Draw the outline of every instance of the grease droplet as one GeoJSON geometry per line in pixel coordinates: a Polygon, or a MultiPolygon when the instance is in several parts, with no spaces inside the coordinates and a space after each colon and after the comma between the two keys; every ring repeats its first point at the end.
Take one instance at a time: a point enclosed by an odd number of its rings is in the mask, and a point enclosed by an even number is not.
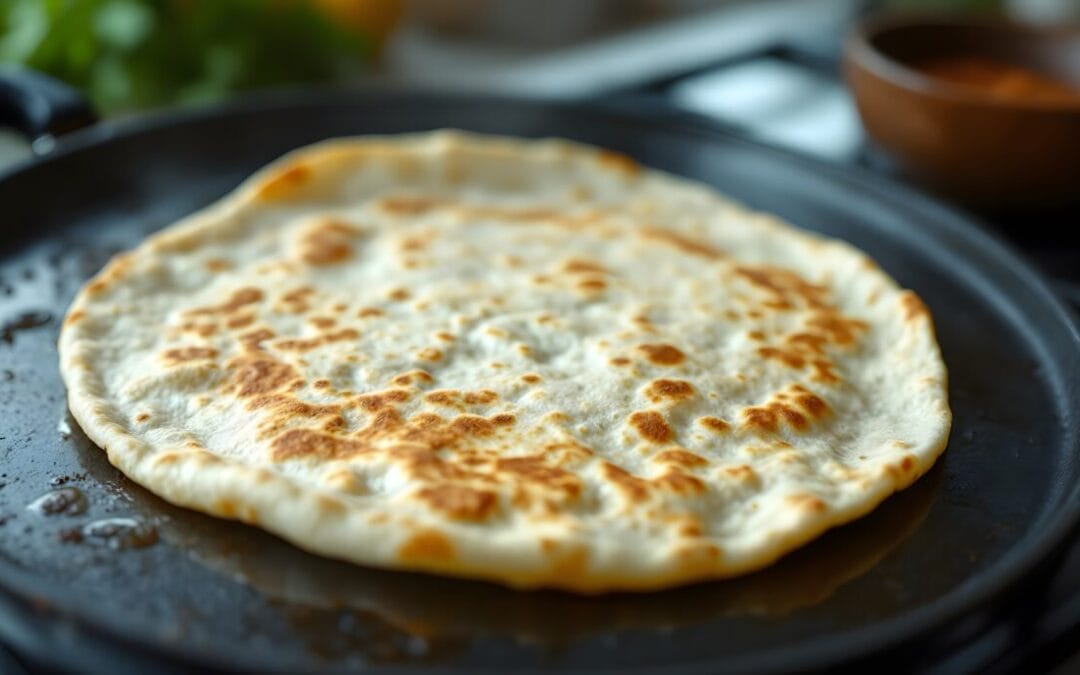
{"type": "Polygon", "coordinates": [[[100,540],[114,550],[121,550],[145,548],[157,542],[158,536],[156,529],[151,525],[134,518],[120,517],[98,520],[90,523],[83,527],[82,534],[84,538],[100,540]]]}
{"type": "Polygon", "coordinates": [[[47,493],[33,501],[27,508],[47,516],[58,515],[78,515],[84,513],[88,507],[88,502],[82,491],[75,487],[65,487],[47,493]]]}
{"type": "Polygon", "coordinates": [[[7,344],[13,344],[15,333],[22,331],[41,327],[52,321],[53,317],[51,313],[40,311],[32,311],[23,313],[17,317],[4,323],[0,328],[0,340],[7,344]]]}

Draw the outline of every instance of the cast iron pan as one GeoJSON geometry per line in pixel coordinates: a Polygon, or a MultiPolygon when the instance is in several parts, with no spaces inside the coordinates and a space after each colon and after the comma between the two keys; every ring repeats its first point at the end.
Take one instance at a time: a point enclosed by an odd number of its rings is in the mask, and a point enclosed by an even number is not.
{"type": "Polygon", "coordinates": [[[1069,313],[1028,266],[961,216],[895,185],[742,140],[692,120],[586,105],[396,92],[309,93],[263,97],[237,105],[163,115],[71,133],[50,153],[0,176],[0,585],[0,638],[52,665],[102,672],[209,667],[224,670],[422,672],[534,670],[646,672],[790,671],[882,660],[893,668],[915,666],[977,634],[1017,594],[1034,595],[1079,517],[1080,340],[1069,313]],[[661,593],[588,598],[549,592],[519,593],[491,585],[361,568],[313,557],[257,530],[172,507],[123,478],[69,419],[56,363],[57,321],[78,286],[114,253],[224,194],[260,166],[296,146],[338,135],[413,131],[442,127],[525,136],[565,136],[626,152],[645,164],[703,181],[811,230],[846,239],[867,251],[903,284],[916,290],[932,309],[949,371],[955,423],[949,448],[932,472],[862,521],[837,530],[761,574],[661,593]],[[142,548],[111,547],[123,539],[76,536],[78,527],[109,517],[127,517],[157,529],[158,542],[142,548]],[[81,490],[89,504],[85,513],[48,516],[26,507],[58,483],[81,490]]]}

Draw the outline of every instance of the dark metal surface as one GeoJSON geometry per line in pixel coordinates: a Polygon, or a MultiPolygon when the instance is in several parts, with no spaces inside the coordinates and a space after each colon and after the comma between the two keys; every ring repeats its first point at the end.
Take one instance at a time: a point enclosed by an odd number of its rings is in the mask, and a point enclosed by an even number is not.
{"type": "Polygon", "coordinates": [[[143,668],[148,658],[264,671],[369,669],[454,671],[480,668],[661,670],[798,670],[885,656],[896,667],[946,651],[984,628],[1012,592],[1033,595],[1078,516],[1080,355],[1076,328],[1063,306],[1024,264],[957,215],[895,186],[722,135],[687,120],[527,102],[383,93],[364,95],[311,94],[80,132],[49,159],[0,176],[0,325],[0,637],[42,661],[101,672],[143,668]],[[932,472],[863,521],[842,528],[769,570],[750,577],[650,595],[583,598],[554,593],[518,593],[483,584],[363,569],[310,556],[256,530],[174,508],[132,484],[112,468],[67,417],[55,360],[57,320],[78,286],[116,251],[225,193],[251,171],[290,148],[334,135],[428,129],[445,126],[527,136],[560,135],[625,151],[649,165],[698,179],[804,227],[847,239],[871,254],[899,281],[919,292],[933,311],[949,374],[955,424],[949,449],[932,472]],[[144,549],[114,550],[98,541],[65,542],[63,532],[106,516],[132,516],[157,527],[161,541],[144,549]],[[46,516],[25,508],[56,482],[80,488],[89,500],[86,514],[46,516]],[[918,638],[919,653],[895,647],[918,638]]]}

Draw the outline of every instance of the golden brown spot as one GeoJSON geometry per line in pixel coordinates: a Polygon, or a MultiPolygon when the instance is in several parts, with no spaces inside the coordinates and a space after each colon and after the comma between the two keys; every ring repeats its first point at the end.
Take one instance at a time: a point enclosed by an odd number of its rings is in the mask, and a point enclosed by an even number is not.
{"type": "Polygon", "coordinates": [[[445,342],[453,342],[455,339],[454,335],[444,331],[442,331],[435,334],[436,338],[445,342]]]}
{"type": "Polygon", "coordinates": [[[202,360],[211,359],[217,356],[217,350],[206,347],[193,347],[186,347],[169,349],[162,353],[162,357],[167,361],[171,363],[177,363],[195,360],[202,360]]]}
{"type": "Polygon", "coordinates": [[[770,404],[770,408],[775,406],[776,411],[785,422],[794,428],[802,431],[808,427],[808,423],[805,417],[799,412],[786,405],[779,403],[770,404]]]}
{"type": "Polygon", "coordinates": [[[700,424],[714,433],[721,434],[728,432],[730,428],[729,423],[720,418],[712,416],[706,416],[698,419],[700,424]]]}
{"type": "Polygon", "coordinates": [[[397,410],[393,408],[382,408],[375,413],[368,424],[360,433],[361,437],[370,438],[377,437],[385,435],[389,432],[395,431],[401,428],[403,424],[401,417],[397,410]]]}
{"type": "Polygon", "coordinates": [[[407,386],[414,383],[432,383],[434,379],[431,374],[423,370],[418,369],[403,373],[392,378],[391,383],[400,386],[407,386]]]}
{"type": "Polygon", "coordinates": [[[227,329],[237,329],[247,327],[255,321],[255,314],[245,314],[229,318],[226,322],[227,329]]]}
{"type": "Polygon", "coordinates": [[[373,307],[367,307],[359,310],[357,316],[361,318],[384,316],[384,312],[381,309],[373,307]]]}
{"type": "Polygon", "coordinates": [[[562,267],[562,271],[573,274],[582,273],[609,274],[608,270],[598,263],[584,259],[574,258],[567,261],[562,267]]]}
{"type": "Polygon", "coordinates": [[[262,346],[260,343],[275,336],[272,330],[266,329],[259,329],[239,336],[238,340],[246,351],[260,351],[262,346]]]}
{"type": "Polygon", "coordinates": [[[323,334],[314,338],[302,339],[291,339],[279,341],[273,345],[275,348],[284,351],[308,351],[323,345],[343,341],[354,340],[360,337],[359,332],[351,328],[346,328],[337,331],[323,334]]]}
{"type": "Polygon", "coordinates": [[[905,321],[912,322],[920,318],[929,316],[929,311],[921,299],[913,291],[905,291],[900,295],[900,300],[904,313],[905,321]]]}
{"type": "Polygon", "coordinates": [[[457,406],[462,404],[471,405],[484,405],[489,404],[498,399],[498,395],[495,391],[489,390],[483,390],[466,392],[462,392],[455,390],[435,390],[425,395],[425,400],[438,405],[449,406],[457,406]]]}
{"type": "Polygon", "coordinates": [[[825,401],[805,388],[799,385],[794,385],[790,388],[793,393],[795,403],[801,407],[804,411],[814,418],[820,419],[829,413],[829,408],[825,401]]]}
{"type": "Polygon", "coordinates": [[[424,250],[429,244],[431,240],[431,236],[426,236],[414,235],[402,239],[399,246],[401,251],[410,252],[415,252],[424,250]]]}
{"type": "Polygon", "coordinates": [[[647,398],[654,402],[669,401],[683,401],[694,396],[694,388],[689,382],[681,380],[659,379],[650,383],[644,392],[647,398]]]}
{"type": "Polygon", "coordinates": [[[294,417],[315,418],[337,415],[340,411],[340,407],[336,405],[321,405],[306,402],[285,394],[269,394],[252,397],[248,405],[248,409],[271,408],[274,412],[274,416],[264,424],[263,432],[269,435],[281,427],[284,420],[294,417]]]}
{"type": "Polygon", "coordinates": [[[397,403],[403,403],[411,398],[411,394],[408,390],[402,389],[391,389],[383,391],[360,395],[356,399],[357,404],[366,411],[370,412],[374,412],[393,405],[397,403]]]}
{"type": "Polygon", "coordinates": [[[629,416],[629,422],[643,439],[656,443],[666,443],[674,438],[674,433],[662,415],[654,411],[636,411],[629,416]]]}
{"type": "Polygon", "coordinates": [[[97,295],[103,293],[107,288],[107,282],[102,279],[97,279],[86,285],[86,290],[89,295],[97,295]]]}
{"type": "Polygon", "coordinates": [[[310,287],[301,287],[288,292],[281,297],[281,301],[287,303],[297,303],[304,302],[307,298],[315,293],[314,289],[310,287]]]}
{"type": "Polygon", "coordinates": [[[824,332],[835,344],[844,346],[853,344],[860,333],[869,329],[868,324],[860,320],[847,318],[834,311],[823,311],[817,313],[807,321],[807,326],[824,332]]]}
{"type": "Polygon", "coordinates": [[[135,417],[135,421],[141,423],[148,421],[151,417],[150,413],[140,413],[135,417]]]}
{"type": "Polygon", "coordinates": [[[755,471],[749,465],[737,465],[733,466],[726,466],[722,468],[722,472],[727,476],[740,482],[749,485],[755,485],[759,483],[759,479],[755,471]]]}
{"type": "Polygon", "coordinates": [[[265,180],[258,190],[257,198],[263,200],[275,200],[287,198],[294,190],[307,182],[312,173],[310,168],[302,164],[295,164],[282,170],[265,180]]]}
{"type": "Polygon", "coordinates": [[[676,365],[680,363],[685,359],[685,355],[677,348],[669,344],[641,344],[636,348],[645,353],[648,360],[657,365],[670,366],[676,365]]]}
{"type": "Polygon", "coordinates": [[[587,278],[577,282],[577,288],[584,291],[591,292],[596,292],[601,291],[607,288],[607,284],[603,279],[593,278],[587,278]]]}
{"type": "Polygon", "coordinates": [[[495,431],[495,426],[492,421],[480,416],[466,414],[458,417],[451,422],[450,426],[451,430],[464,436],[491,436],[495,431]]]}
{"type": "Polygon", "coordinates": [[[824,513],[828,507],[821,499],[811,494],[802,493],[787,496],[787,502],[793,506],[801,510],[813,513],[824,513]]]}
{"type": "Polygon", "coordinates": [[[902,470],[906,473],[911,471],[915,467],[916,459],[911,455],[905,455],[902,460],[900,466],[902,470]]]}
{"type": "Polygon", "coordinates": [[[789,367],[796,369],[802,369],[806,364],[805,359],[794,351],[769,347],[761,347],[757,349],[757,354],[763,358],[777,361],[789,367]]]}
{"type": "Polygon", "coordinates": [[[193,333],[202,337],[208,337],[218,333],[218,326],[213,323],[200,323],[189,321],[181,324],[180,331],[193,333]]]}
{"type": "Polygon", "coordinates": [[[478,522],[485,520],[490,517],[497,507],[497,496],[494,492],[450,484],[422,488],[415,495],[425,501],[433,509],[443,513],[452,519],[478,522]]]}
{"type": "Polygon", "coordinates": [[[417,358],[426,361],[437,361],[443,359],[443,352],[436,348],[429,347],[420,350],[417,354],[417,358]]]}
{"type": "Polygon", "coordinates": [[[238,397],[247,397],[274,392],[282,388],[298,377],[297,372],[288,364],[266,358],[255,358],[243,357],[230,362],[229,366],[233,371],[231,385],[238,397]]]}
{"type": "Polygon", "coordinates": [[[362,494],[366,492],[366,486],[360,481],[352,470],[345,468],[341,468],[329,472],[324,478],[327,484],[339,491],[351,494],[362,494]]]}
{"type": "Polygon", "coordinates": [[[197,308],[189,311],[188,314],[196,315],[229,314],[244,306],[259,302],[263,299],[264,295],[260,289],[249,287],[239,289],[232,294],[229,299],[220,305],[197,308]]]}
{"type": "Polygon", "coordinates": [[[828,338],[817,334],[809,333],[795,333],[784,338],[786,343],[801,352],[819,355],[824,354],[824,347],[828,342],[828,338]]]}
{"type": "Polygon", "coordinates": [[[749,407],[742,410],[743,420],[743,426],[752,431],[759,433],[772,433],[778,430],[778,424],[777,417],[774,411],[764,407],[749,407]]]}
{"type": "Polygon", "coordinates": [[[648,498],[649,492],[649,486],[648,482],[609,462],[604,462],[601,467],[604,478],[610,481],[632,502],[641,502],[648,498]]]}
{"type": "Polygon", "coordinates": [[[766,336],[762,331],[758,330],[752,330],[747,333],[747,337],[751,340],[760,342],[764,340],[766,336]]]}
{"type": "Polygon", "coordinates": [[[767,293],[771,297],[762,304],[772,309],[783,310],[792,309],[800,299],[806,307],[821,309],[827,306],[828,289],[823,286],[810,283],[792,270],[774,266],[761,266],[757,267],[741,266],[735,269],[734,273],[767,293]]]}
{"type": "Polygon", "coordinates": [[[205,263],[205,268],[210,272],[215,273],[227,270],[232,267],[232,263],[227,260],[219,258],[210,258],[205,263]]]}
{"type": "Polygon", "coordinates": [[[625,357],[617,357],[610,359],[610,364],[621,367],[629,365],[631,362],[631,360],[625,357]]]}
{"type": "Polygon", "coordinates": [[[629,177],[637,176],[641,170],[640,165],[632,158],[624,154],[604,149],[597,151],[597,161],[603,168],[623,174],[629,177]]]}
{"type": "Polygon", "coordinates": [[[406,215],[417,215],[425,213],[439,206],[442,202],[434,198],[420,197],[398,196],[400,197],[389,197],[385,198],[380,202],[379,207],[383,210],[392,213],[406,215]]]}
{"type": "MultiPolygon", "coordinates": [[[[775,433],[782,423],[798,431],[804,431],[810,424],[803,412],[816,419],[823,417],[829,410],[824,401],[800,385],[792,385],[782,400],[774,400],[760,406],[751,406],[742,410],[743,427],[755,433],[775,433]]],[[[776,399],[780,399],[779,392],[776,399]]]]}
{"type": "Polygon", "coordinates": [[[438,531],[433,529],[425,529],[415,533],[406,541],[398,551],[399,559],[406,562],[428,562],[445,563],[454,559],[455,553],[452,543],[448,538],[438,531]]]}
{"type": "Polygon", "coordinates": [[[339,414],[331,417],[324,422],[321,428],[325,431],[330,432],[342,432],[347,429],[348,424],[344,417],[339,414]]]}
{"type": "Polygon", "coordinates": [[[312,317],[308,319],[309,323],[317,328],[325,330],[330,328],[336,325],[337,320],[332,317],[312,317]]]}
{"type": "Polygon", "coordinates": [[[460,397],[459,392],[452,390],[436,390],[425,395],[425,401],[438,405],[449,406],[455,406],[459,404],[460,397]]]}
{"type": "Polygon", "coordinates": [[[656,455],[653,460],[662,463],[673,464],[685,468],[691,468],[703,466],[708,464],[708,460],[698,455],[681,448],[677,448],[663,451],[656,455]]]}
{"type": "Polygon", "coordinates": [[[652,480],[653,484],[660,489],[683,495],[692,494],[702,494],[706,489],[704,482],[692,475],[673,469],[669,469],[666,473],[652,480]]]}
{"type": "Polygon", "coordinates": [[[561,579],[575,579],[584,577],[588,567],[588,550],[583,547],[577,547],[572,550],[562,555],[557,556],[552,562],[549,572],[550,578],[561,579]]]}
{"type": "Polygon", "coordinates": [[[63,322],[64,325],[67,326],[73,325],[85,317],[85,312],[81,310],[76,310],[69,313],[65,318],[63,322]]]}
{"type": "Polygon", "coordinates": [[[701,522],[695,518],[689,518],[680,525],[678,530],[679,536],[690,538],[699,537],[703,535],[704,531],[701,522]]]}
{"type": "Polygon", "coordinates": [[[352,247],[350,241],[359,231],[348,223],[332,220],[328,220],[311,229],[304,233],[301,243],[301,259],[308,264],[319,266],[325,266],[337,264],[345,261],[352,257],[352,247]]]}
{"type": "Polygon", "coordinates": [[[355,456],[370,451],[371,447],[362,441],[343,438],[310,429],[291,429],[274,438],[270,445],[271,457],[272,461],[284,461],[297,458],[312,458],[322,460],[337,460],[355,456]]]}
{"type": "Polygon", "coordinates": [[[234,518],[237,514],[237,507],[235,503],[228,499],[218,499],[212,506],[212,511],[217,515],[224,518],[234,518]]]}
{"type": "Polygon", "coordinates": [[[581,493],[583,487],[579,478],[572,473],[560,468],[546,464],[543,456],[523,456],[496,459],[495,466],[496,471],[514,474],[528,483],[541,486],[564,493],[568,496],[575,497],[581,493]]]}
{"type": "Polygon", "coordinates": [[[497,414],[491,417],[491,422],[497,426],[508,426],[516,423],[516,418],[513,414],[503,413],[501,414],[497,414]]]}
{"type": "Polygon", "coordinates": [[[538,383],[542,381],[542,377],[536,374],[529,373],[521,376],[521,380],[526,383],[530,384],[534,384],[538,383]]]}
{"type": "Polygon", "coordinates": [[[811,378],[815,381],[826,383],[835,383],[840,381],[840,377],[836,374],[832,362],[825,359],[816,359],[811,362],[813,373],[811,378]]]}
{"type": "Polygon", "coordinates": [[[402,288],[395,288],[389,292],[387,296],[390,300],[397,301],[404,301],[410,298],[411,294],[408,289],[402,288]]]}
{"type": "Polygon", "coordinates": [[[684,252],[710,259],[719,259],[725,256],[722,251],[703,241],[693,239],[666,229],[655,227],[644,227],[639,230],[642,236],[668,244],[684,252]]]}

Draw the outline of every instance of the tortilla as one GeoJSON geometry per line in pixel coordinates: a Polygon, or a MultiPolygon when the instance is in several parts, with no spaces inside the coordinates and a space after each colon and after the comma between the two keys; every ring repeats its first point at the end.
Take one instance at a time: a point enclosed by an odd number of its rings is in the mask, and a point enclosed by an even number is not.
{"type": "Polygon", "coordinates": [[[945,448],[950,422],[945,371],[927,308],[914,293],[901,289],[868,257],[845,243],[819,238],[733,203],[705,186],[646,169],[615,153],[559,140],[527,141],[437,131],[425,134],[333,140],[296,151],[259,172],[226,198],[113,259],[75,298],[60,334],[60,360],[73,416],[123,473],[173,503],[259,526],[313,552],[371,566],[486,579],[517,587],[554,587],[583,592],[654,589],[757,570],[837,524],[859,517],[925,472],[945,448]]]}

